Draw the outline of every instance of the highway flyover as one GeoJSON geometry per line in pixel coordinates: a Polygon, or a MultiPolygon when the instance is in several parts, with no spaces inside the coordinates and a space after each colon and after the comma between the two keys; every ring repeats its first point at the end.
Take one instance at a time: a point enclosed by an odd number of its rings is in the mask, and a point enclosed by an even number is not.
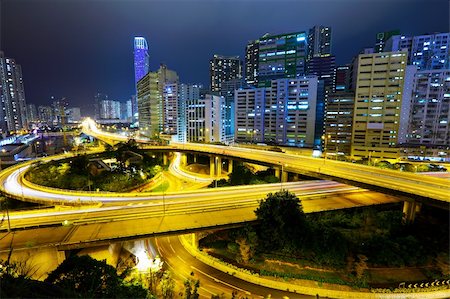
{"type": "MultiPolygon", "coordinates": [[[[236,147],[205,144],[187,143],[179,143],[171,142],[167,149],[171,148],[173,151],[190,152],[196,152],[231,157],[270,164],[285,171],[308,175],[313,177],[328,178],[334,180],[339,180],[349,184],[353,184],[367,188],[373,188],[378,191],[403,195],[426,200],[433,200],[442,202],[447,208],[450,201],[450,187],[447,180],[441,178],[420,176],[414,173],[410,173],[387,169],[382,169],[374,167],[352,163],[323,159],[269,151],[236,147]]],[[[96,123],[90,119],[86,119],[83,123],[82,129],[84,133],[105,141],[113,142],[125,141],[130,139],[126,136],[112,133],[104,132],[98,129],[96,123]]],[[[145,143],[149,142],[149,139],[137,138],[137,142],[145,143]]]]}

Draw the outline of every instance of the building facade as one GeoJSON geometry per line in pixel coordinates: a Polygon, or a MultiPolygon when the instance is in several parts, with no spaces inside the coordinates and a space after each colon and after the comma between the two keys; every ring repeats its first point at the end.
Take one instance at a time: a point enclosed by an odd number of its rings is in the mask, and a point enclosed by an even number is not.
{"type": "Polygon", "coordinates": [[[335,80],[333,86],[334,84],[334,91],[338,91],[349,90],[350,88],[350,65],[340,65],[342,66],[337,66],[335,70],[335,80]]]}
{"type": "Polygon", "coordinates": [[[38,119],[38,117],[36,105],[32,104],[28,104],[27,107],[27,116],[28,122],[36,122],[38,119]]]}
{"type": "Polygon", "coordinates": [[[53,125],[54,115],[54,113],[52,107],[48,106],[38,106],[38,120],[41,124],[50,126],[53,125]]]}
{"type": "Polygon", "coordinates": [[[28,127],[27,120],[27,114],[23,79],[21,66],[15,62],[15,60],[4,56],[3,52],[0,51],[0,120],[0,129],[1,133],[25,129],[28,127]]]}
{"type": "Polygon", "coordinates": [[[273,80],[270,87],[237,90],[235,94],[235,118],[236,122],[235,127],[235,137],[238,142],[261,142],[302,147],[313,147],[315,142],[316,102],[317,96],[318,81],[316,75],[295,79],[283,79],[273,80]]]}
{"type": "Polygon", "coordinates": [[[120,101],[112,100],[101,100],[99,103],[100,110],[99,113],[99,119],[102,120],[110,120],[115,119],[119,120],[121,117],[121,103],[120,101]]]}
{"type": "Polygon", "coordinates": [[[196,99],[188,100],[186,107],[186,136],[188,142],[204,142],[211,143],[218,142],[227,144],[233,141],[233,135],[227,135],[225,124],[225,120],[228,108],[225,103],[225,100],[222,96],[207,94],[196,99]]]}
{"type": "MultiPolygon", "coordinates": [[[[149,64],[148,43],[144,37],[135,37],[134,40],[134,53],[133,51],[134,59],[135,82],[136,96],[132,98],[132,106],[137,107],[137,84],[149,71],[149,64]]],[[[136,108],[136,112],[133,115],[133,120],[136,121],[138,112],[136,108]]]]}
{"type": "Polygon", "coordinates": [[[68,123],[79,123],[81,120],[81,112],[79,107],[72,107],[67,109],[68,123]]]}
{"type": "Polygon", "coordinates": [[[276,35],[271,35],[267,34],[260,38],[259,43],[258,81],[258,87],[270,87],[272,79],[273,80],[284,78],[296,78],[306,75],[307,43],[307,33],[302,31],[303,32],[298,32],[276,35]]]}
{"type": "Polygon", "coordinates": [[[243,79],[242,68],[243,70],[242,63],[238,56],[227,56],[215,55],[210,61],[210,85],[211,91],[216,92],[221,92],[222,83],[228,81],[235,79],[243,79]]]}
{"type": "MultiPolygon", "coordinates": [[[[177,132],[178,142],[187,142],[188,138],[187,137],[187,106],[189,102],[194,100],[199,99],[205,94],[202,92],[203,86],[199,84],[178,84],[178,115],[177,132]]],[[[191,134],[190,136],[195,136],[191,134]]]]}
{"type": "MultiPolygon", "coordinates": [[[[410,97],[408,90],[412,85],[412,80],[416,67],[407,67],[407,52],[386,52],[372,54],[362,54],[358,56],[357,78],[355,96],[355,105],[353,119],[351,156],[357,158],[372,156],[377,159],[394,159],[398,157],[399,151],[397,147],[401,140],[404,126],[408,121],[410,97]]],[[[407,132],[403,132],[405,137],[407,132]]]]}
{"type": "Polygon", "coordinates": [[[331,32],[331,27],[317,25],[309,30],[308,39],[308,60],[310,60],[314,57],[322,57],[331,55],[331,47],[332,43],[331,32]]]}
{"type": "Polygon", "coordinates": [[[376,37],[376,41],[374,49],[375,54],[376,53],[380,53],[388,51],[388,49],[386,49],[386,43],[388,39],[395,35],[400,35],[400,31],[398,30],[391,30],[393,31],[381,32],[377,33],[376,37]]]}
{"type": "Polygon", "coordinates": [[[450,119],[450,68],[443,70],[433,70],[419,71],[415,74],[412,91],[412,103],[408,131],[406,143],[411,146],[442,147],[448,147],[450,144],[450,129],[449,125],[450,119]]]}
{"type": "Polygon", "coordinates": [[[246,47],[245,66],[245,80],[247,84],[253,86],[257,86],[258,84],[258,78],[259,56],[259,40],[255,40],[249,42],[246,47]]]}
{"type": "Polygon", "coordinates": [[[324,136],[327,140],[325,149],[328,154],[341,155],[350,155],[351,149],[352,131],[354,108],[354,93],[350,91],[342,90],[328,94],[326,101],[326,110],[324,122],[324,136]]]}
{"type": "Polygon", "coordinates": [[[171,83],[178,83],[178,76],[176,72],[168,69],[165,65],[161,65],[157,72],[150,72],[141,79],[138,83],[138,90],[137,88],[139,130],[142,135],[153,138],[158,137],[163,131],[165,117],[163,108],[164,90],[165,85],[171,83]]]}
{"type": "Polygon", "coordinates": [[[408,37],[401,35],[397,35],[390,37],[386,43],[386,49],[389,51],[407,51],[408,55],[408,64],[417,66],[418,70],[445,69],[450,68],[450,33],[437,33],[435,34],[423,35],[408,37]]]}

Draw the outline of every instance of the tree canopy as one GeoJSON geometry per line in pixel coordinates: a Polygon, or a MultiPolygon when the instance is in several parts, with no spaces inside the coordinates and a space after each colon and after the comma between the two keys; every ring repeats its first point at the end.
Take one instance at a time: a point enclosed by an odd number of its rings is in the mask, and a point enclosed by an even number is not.
{"type": "Polygon", "coordinates": [[[266,198],[260,202],[260,206],[255,211],[259,225],[259,238],[264,242],[260,242],[269,250],[295,248],[297,243],[302,241],[302,232],[305,228],[305,217],[300,200],[294,194],[284,190],[282,191],[268,194],[266,198]]]}
{"type": "Polygon", "coordinates": [[[135,285],[126,285],[121,277],[117,273],[114,267],[107,265],[105,261],[98,261],[88,256],[71,256],[62,263],[53,271],[49,275],[45,281],[59,287],[77,294],[81,298],[146,298],[147,292],[142,287],[135,285]]]}

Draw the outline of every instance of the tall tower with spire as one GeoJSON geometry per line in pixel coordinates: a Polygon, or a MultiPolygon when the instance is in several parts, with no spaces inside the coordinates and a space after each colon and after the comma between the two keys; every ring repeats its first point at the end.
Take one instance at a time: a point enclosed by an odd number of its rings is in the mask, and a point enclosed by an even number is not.
{"type": "MultiPolygon", "coordinates": [[[[138,98],[137,95],[137,82],[143,78],[149,71],[149,62],[148,45],[146,39],[143,37],[134,37],[134,63],[135,79],[135,83],[136,97],[134,97],[135,103],[132,103],[132,106],[137,107],[138,98]]],[[[133,120],[137,120],[137,115],[133,115],[133,120]]]]}

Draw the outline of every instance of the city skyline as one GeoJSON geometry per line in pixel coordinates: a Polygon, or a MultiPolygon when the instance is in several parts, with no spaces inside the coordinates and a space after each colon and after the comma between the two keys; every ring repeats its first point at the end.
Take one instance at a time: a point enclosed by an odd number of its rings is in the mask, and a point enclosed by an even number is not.
{"type": "Polygon", "coordinates": [[[446,15],[448,4],[443,1],[433,1],[433,5],[422,6],[423,1],[381,1],[368,1],[355,7],[355,2],[321,1],[317,4],[310,1],[294,2],[287,1],[277,2],[281,7],[286,6],[283,14],[273,13],[268,5],[255,5],[255,1],[214,2],[196,1],[171,1],[164,3],[157,1],[135,1],[130,2],[118,1],[108,5],[99,1],[72,1],[60,6],[56,1],[40,1],[38,5],[31,1],[5,1],[1,2],[1,25],[0,47],[8,57],[12,57],[22,66],[27,103],[47,104],[51,95],[68,98],[73,103],[84,108],[92,103],[96,92],[107,93],[111,98],[125,101],[134,93],[133,70],[133,36],[144,36],[151,46],[150,70],[155,71],[161,62],[179,73],[181,82],[200,83],[208,85],[208,63],[214,54],[225,55],[239,55],[243,61],[245,48],[249,40],[258,38],[267,32],[274,34],[307,30],[315,25],[331,26],[333,34],[332,50],[338,64],[348,63],[363,47],[374,47],[377,32],[398,29],[404,35],[418,35],[427,32],[442,32],[446,30],[446,15]],[[347,21],[348,14],[356,13],[365,24],[359,27],[347,21]],[[165,22],[168,6],[175,22],[165,22]],[[421,22],[410,22],[411,16],[417,16],[421,12],[421,22]],[[319,11],[325,3],[332,12],[319,11]],[[98,23],[98,11],[102,11],[102,23],[98,23]],[[306,8],[298,19],[291,17],[306,8]],[[18,26],[16,22],[24,19],[29,21],[18,26]],[[59,41],[54,47],[48,47],[49,42],[59,41]],[[227,8],[233,8],[233,14],[226,15],[227,8]],[[89,11],[82,10],[87,3],[90,7],[89,11]],[[37,55],[29,55],[30,48],[37,55]],[[387,6],[393,7],[386,11],[387,6]],[[395,13],[395,17],[388,17],[395,13]]]}

